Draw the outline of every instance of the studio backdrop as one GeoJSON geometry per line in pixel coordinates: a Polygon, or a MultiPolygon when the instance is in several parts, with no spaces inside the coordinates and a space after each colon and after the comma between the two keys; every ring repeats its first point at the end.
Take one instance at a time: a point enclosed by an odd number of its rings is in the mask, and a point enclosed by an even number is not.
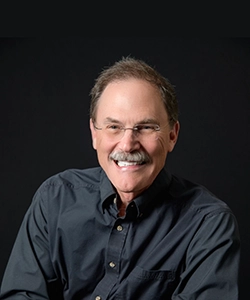
{"type": "Polygon", "coordinates": [[[160,71],[176,88],[180,111],[180,135],[176,147],[167,160],[167,167],[172,172],[201,184],[205,186],[230,206],[238,220],[242,243],[240,278],[241,299],[250,299],[248,284],[249,280],[250,224],[249,202],[250,160],[250,38],[223,38],[211,39],[150,37],[92,38],[78,37],[65,38],[0,38],[1,157],[1,169],[0,234],[1,242],[0,281],[21,222],[36,190],[45,179],[68,168],[85,168],[97,166],[96,154],[92,147],[89,126],[89,93],[97,76],[105,66],[109,66],[124,56],[130,56],[144,60],[160,71]]]}

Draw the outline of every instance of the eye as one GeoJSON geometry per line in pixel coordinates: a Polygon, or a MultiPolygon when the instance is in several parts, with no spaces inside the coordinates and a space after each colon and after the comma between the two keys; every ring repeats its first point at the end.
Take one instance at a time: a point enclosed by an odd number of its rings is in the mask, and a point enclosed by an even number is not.
{"type": "Polygon", "coordinates": [[[106,130],[110,131],[111,132],[115,132],[120,131],[122,127],[120,125],[116,124],[109,124],[106,126],[106,130]]]}
{"type": "Polygon", "coordinates": [[[135,130],[139,131],[137,132],[143,132],[141,133],[146,132],[144,133],[148,132],[152,132],[156,130],[156,127],[159,125],[151,124],[139,124],[135,126],[135,130]]]}

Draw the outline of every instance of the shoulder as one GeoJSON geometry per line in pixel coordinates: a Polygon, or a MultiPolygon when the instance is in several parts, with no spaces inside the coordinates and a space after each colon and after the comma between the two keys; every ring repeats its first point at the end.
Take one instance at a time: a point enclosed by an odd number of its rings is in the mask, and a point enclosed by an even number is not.
{"type": "Polygon", "coordinates": [[[229,237],[239,241],[239,232],[237,220],[233,212],[227,203],[214,194],[206,187],[198,183],[193,182],[189,180],[181,178],[177,176],[173,176],[170,186],[170,195],[175,212],[178,216],[178,219],[185,222],[178,222],[183,226],[182,230],[186,232],[186,228],[190,232],[199,232],[201,236],[209,236],[212,234],[218,237],[218,239],[222,237],[227,238],[229,237]]]}
{"type": "Polygon", "coordinates": [[[228,205],[225,201],[221,199],[206,187],[200,184],[175,175],[172,175],[172,181],[170,187],[170,193],[173,199],[180,205],[184,208],[190,211],[191,210],[197,213],[210,216],[214,214],[222,213],[223,212],[232,213],[232,212],[228,205]]]}
{"type": "Polygon", "coordinates": [[[77,203],[86,203],[85,199],[93,199],[89,202],[94,202],[98,200],[98,196],[100,193],[101,180],[104,175],[102,170],[99,166],[95,168],[81,169],[68,169],[53,175],[45,180],[38,188],[35,193],[32,201],[33,205],[45,205],[49,210],[58,209],[58,206],[65,207],[73,206],[77,203]]]}
{"type": "Polygon", "coordinates": [[[51,187],[58,188],[62,187],[72,189],[76,189],[88,187],[94,189],[99,187],[102,170],[99,166],[94,168],[82,169],[68,169],[53,175],[47,179],[41,184],[40,189],[41,190],[47,189],[51,187]]]}

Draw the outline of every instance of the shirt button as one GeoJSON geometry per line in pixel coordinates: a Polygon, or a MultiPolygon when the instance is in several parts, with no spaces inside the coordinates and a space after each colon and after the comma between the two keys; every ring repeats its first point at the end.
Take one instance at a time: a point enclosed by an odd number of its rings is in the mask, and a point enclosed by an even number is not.
{"type": "Polygon", "coordinates": [[[117,228],[118,231],[122,231],[123,229],[124,228],[120,225],[118,225],[117,228]]]}
{"type": "Polygon", "coordinates": [[[101,297],[100,296],[96,296],[95,300],[101,300],[101,297]]]}
{"type": "Polygon", "coordinates": [[[116,266],[114,262],[110,262],[109,265],[112,269],[113,268],[116,266]]]}

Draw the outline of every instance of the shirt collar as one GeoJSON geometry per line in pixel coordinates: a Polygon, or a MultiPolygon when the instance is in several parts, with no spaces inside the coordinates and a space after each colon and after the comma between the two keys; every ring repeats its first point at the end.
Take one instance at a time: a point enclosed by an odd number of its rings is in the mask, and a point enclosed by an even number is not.
{"type": "MultiPolygon", "coordinates": [[[[151,186],[140,195],[131,202],[130,205],[135,204],[137,211],[137,217],[142,216],[144,212],[147,208],[152,206],[158,194],[164,189],[168,188],[172,177],[170,173],[164,168],[163,168],[157,176],[151,186]]],[[[101,202],[103,210],[104,211],[105,206],[107,202],[114,201],[115,195],[116,197],[116,192],[114,188],[103,169],[101,169],[100,182],[100,188],[101,202]]]]}
{"type": "Polygon", "coordinates": [[[136,198],[134,199],[134,203],[136,204],[138,212],[138,216],[142,216],[145,212],[146,210],[151,209],[157,199],[157,197],[161,197],[159,195],[163,190],[167,190],[170,184],[172,176],[171,175],[164,167],[157,176],[151,186],[140,195],[136,198]]]}
{"type": "Polygon", "coordinates": [[[103,169],[101,169],[100,180],[100,191],[101,203],[104,210],[104,206],[105,202],[110,202],[108,201],[111,197],[113,201],[114,200],[116,193],[116,192],[113,186],[107,176],[103,169]]]}

